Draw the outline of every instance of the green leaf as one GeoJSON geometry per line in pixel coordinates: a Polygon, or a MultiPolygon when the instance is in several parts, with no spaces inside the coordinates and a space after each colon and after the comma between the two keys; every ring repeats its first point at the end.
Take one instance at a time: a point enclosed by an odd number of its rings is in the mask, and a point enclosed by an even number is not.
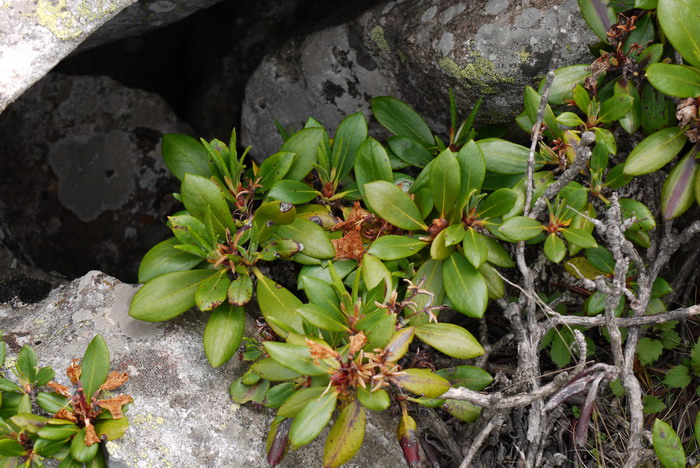
{"type": "Polygon", "coordinates": [[[227,362],[233,355],[236,351],[242,339],[245,322],[245,313],[242,307],[228,304],[224,304],[214,309],[209,318],[203,335],[204,349],[206,355],[209,362],[213,367],[217,367],[227,362]]]}
{"type": "Polygon", "coordinates": [[[312,304],[305,304],[296,310],[299,315],[310,324],[319,328],[333,332],[340,332],[349,331],[346,317],[336,308],[328,308],[320,305],[312,304]]]}
{"type": "Polygon", "coordinates": [[[685,133],[685,129],[676,127],[671,127],[656,132],[646,138],[633,149],[627,158],[624,168],[624,173],[630,175],[641,175],[650,173],[659,169],[669,162],[681,151],[687,140],[685,133]]]}
{"type": "Polygon", "coordinates": [[[338,467],[351,460],[360,448],[364,439],[366,420],[366,415],[363,407],[357,399],[353,399],[341,410],[327,437],[324,449],[324,454],[323,459],[324,467],[338,467]]]}
{"type": "Polygon", "coordinates": [[[470,317],[477,318],[481,318],[485,312],[488,301],[488,291],[486,283],[482,275],[469,262],[462,253],[455,252],[443,262],[443,277],[445,290],[454,308],[458,311],[470,317]]]}
{"type": "Polygon", "coordinates": [[[464,365],[437,370],[436,373],[449,381],[452,386],[460,387],[464,387],[475,391],[479,391],[483,390],[493,382],[493,377],[487,372],[479,367],[464,365]]]}
{"type": "Polygon", "coordinates": [[[457,199],[461,185],[460,178],[460,167],[458,162],[451,150],[447,149],[439,154],[435,161],[431,166],[429,183],[433,199],[435,206],[439,213],[441,218],[446,218],[448,213],[451,211],[457,199]]]}
{"type": "Polygon", "coordinates": [[[441,230],[435,237],[432,242],[430,250],[430,255],[432,259],[438,261],[443,260],[449,256],[455,249],[455,245],[447,245],[445,240],[446,230],[441,230]]]}
{"type": "Polygon", "coordinates": [[[505,286],[503,280],[496,269],[488,263],[484,263],[477,269],[483,277],[486,283],[488,292],[488,299],[498,299],[503,297],[505,293],[505,286]]]}
{"type": "Polygon", "coordinates": [[[481,408],[466,401],[447,399],[441,408],[446,411],[451,415],[463,421],[471,423],[476,422],[481,413],[481,408]]]}
{"type": "Polygon", "coordinates": [[[382,145],[375,139],[371,137],[366,139],[364,143],[358,149],[354,164],[354,170],[359,192],[364,199],[365,196],[364,185],[372,181],[383,180],[393,183],[393,177],[391,165],[386,151],[382,145]]]}
{"type": "Polygon", "coordinates": [[[55,373],[52,368],[48,367],[43,367],[37,372],[35,379],[35,386],[41,386],[46,385],[49,381],[53,380],[55,376],[55,373]]]}
{"type": "Polygon", "coordinates": [[[316,400],[309,402],[296,416],[293,421],[290,429],[289,438],[292,448],[296,449],[314,440],[320,433],[330,420],[336,405],[338,395],[336,389],[331,389],[316,400]]]}
{"type": "Polygon", "coordinates": [[[163,158],[167,166],[170,170],[178,179],[182,180],[184,175],[188,173],[208,177],[212,175],[209,165],[209,155],[207,151],[200,142],[189,136],[178,134],[167,134],[163,136],[161,147],[163,158]]]}
{"type": "Polygon", "coordinates": [[[575,128],[584,125],[584,123],[578,115],[571,112],[564,112],[557,116],[556,121],[560,124],[565,126],[575,128]]]}
{"type": "Polygon", "coordinates": [[[633,100],[632,108],[626,115],[618,120],[621,127],[630,135],[636,132],[639,128],[641,124],[641,99],[635,84],[628,80],[626,81],[620,80],[615,83],[614,92],[615,95],[629,95],[633,100]]]}
{"type": "Polygon", "coordinates": [[[291,382],[285,382],[271,388],[267,391],[263,400],[263,405],[270,408],[279,408],[290,396],[296,392],[295,384],[291,382]]]}
{"type": "Polygon", "coordinates": [[[296,210],[293,205],[279,201],[270,201],[261,204],[255,212],[253,218],[253,226],[251,238],[256,239],[258,243],[268,240],[277,230],[281,226],[292,223],[296,218],[296,210]]]}
{"type": "Polygon", "coordinates": [[[100,335],[96,335],[91,341],[88,346],[83,357],[81,365],[82,371],[80,377],[80,382],[88,402],[92,400],[94,394],[106,380],[109,371],[110,363],[110,357],[108,348],[106,343],[100,335]]]}
{"type": "Polygon", "coordinates": [[[517,191],[507,188],[502,188],[493,192],[480,203],[478,207],[477,214],[479,218],[490,218],[502,216],[510,211],[518,198],[517,191]]]}
{"type": "Polygon", "coordinates": [[[513,267],[515,264],[507,250],[496,240],[486,236],[484,236],[483,240],[488,250],[487,261],[496,266],[507,268],[513,267]]]}
{"type": "Polygon", "coordinates": [[[666,95],[683,98],[700,96],[700,70],[692,67],[662,63],[657,63],[649,66],[646,71],[646,76],[650,83],[658,90],[666,95]]]}
{"type": "Polygon", "coordinates": [[[652,213],[647,206],[637,200],[626,198],[621,198],[619,201],[622,213],[625,219],[633,217],[637,220],[629,229],[631,231],[648,231],[653,229],[656,227],[656,223],[652,213]]]}
{"type": "Polygon", "coordinates": [[[368,203],[373,210],[388,222],[402,229],[409,230],[428,230],[418,209],[415,204],[404,191],[392,183],[385,181],[376,181],[365,185],[366,197],[368,203]]]}
{"type": "Polygon", "coordinates": [[[372,392],[370,386],[364,387],[366,388],[358,387],[356,390],[357,397],[362,405],[367,408],[374,411],[382,411],[388,409],[391,403],[391,399],[388,392],[383,389],[378,389],[372,392]]]}
{"type": "Polygon", "coordinates": [[[37,434],[40,437],[47,440],[66,440],[78,432],[80,428],[68,420],[66,424],[47,424],[40,428],[37,434]]]}
{"type": "Polygon", "coordinates": [[[367,138],[367,123],[362,112],[357,112],[344,118],[339,125],[334,136],[332,152],[332,165],[337,171],[335,180],[340,180],[346,176],[354,166],[355,156],[358,150],[367,138]]]}
{"type": "Polygon", "coordinates": [[[266,158],[261,165],[256,176],[260,179],[258,183],[262,186],[259,191],[263,192],[268,191],[274,184],[283,179],[292,166],[295,158],[295,153],[291,152],[278,152],[266,158]]]}
{"type": "Polygon", "coordinates": [[[688,367],[681,365],[677,365],[668,370],[664,379],[662,382],[666,385],[672,388],[684,388],[688,386],[691,382],[691,378],[688,367]]]}
{"type": "Polygon", "coordinates": [[[23,345],[17,357],[16,368],[27,383],[33,383],[36,377],[37,358],[35,353],[31,346],[23,345]]]}
{"type": "Polygon", "coordinates": [[[268,380],[260,380],[253,385],[246,385],[242,383],[242,377],[232,382],[229,388],[229,393],[231,397],[236,403],[243,404],[252,401],[260,403],[262,402],[266,393],[269,389],[270,383],[268,380]]]}
{"type": "Polygon", "coordinates": [[[158,276],[171,272],[189,270],[201,262],[202,258],[189,254],[174,248],[174,246],[181,242],[175,238],[171,238],[157,244],[147,252],[140,264],[138,274],[138,282],[144,283],[158,276]]]}
{"type": "Polygon", "coordinates": [[[292,223],[280,226],[276,232],[279,236],[285,239],[291,239],[299,244],[303,245],[302,252],[306,255],[314,258],[325,259],[333,258],[335,255],[335,249],[327,233],[322,227],[315,223],[306,219],[296,217],[292,223]]]}
{"type": "Polygon", "coordinates": [[[420,168],[425,167],[434,160],[433,155],[425,146],[416,140],[405,136],[394,136],[388,138],[386,143],[392,153],[407,164],[420,168]]]}
{"type": "Polygon", "coordinates": [[[441,352],[449,356],[460,359],[470,359],[482,355],[484,350],[477,340],[470,332],[463,328],[453,324],[445,323],[427,323],[416,327],[415,331],[415,335],[427,344],[441,352]]]}
{"type": "Polygon", "coordinates": [[[211,209],[213,227],[215,232],[218,236],[223,237],[227,226],[232,232],[236,229],[232,216],[225,198],[220,189],[214,182],[202,176],[190,174],[186,174],[183,179],[181,189],[181,194],[185,207],[190,214],[205,223],[206,219],[206,212],[211,209]]]}
{"type": "Polygon", "coordinates": [[[584,19],[594,33],[603,41],[608,41],[607,32],[611,26],[616,23],[616,16],[612,8],[608,7],[607,1],[601,0],[578,0],[580,11],[584,19]]]}
{"type": "Polygon", "coordinates": [[[251,300],[253,289],[252,280],[248,272],[238,273],[238,277],[231,282],[227,292],[227,297],[230,304],[240,306],[247,304],[251,300]]]}
{"type": "Polygon", "coordinates": [[[393,377],[400,386],[413,393],[419,395],[429,398],[436,398],[441,396],[450,388],[450,384],[448,380],[427,369],[408,368],[393,377]]]}
{"type": "MultiPolygon", "coordinates": [[[[652,434],[652,441],[655,453],[664,467],[665,468],[684,468],[686,465],[686,457],[681,440],[671,426],[657,418],[654,423],[652,434]]],[[[660,5],[666,0],[659,0],[660,5]]]]}
{"type": "Polygon", "coordinates": [[[615,189],[620,188],[629,183],[634,177],[629,175],[624,174],[624,162],[615,166],[609,170],[605,180],[605,185],[610,188],[615,189]]]}
{"type": "Polygon", "coordinates": [[[278,342],[266,341],[263,344],[270,357],[281,365],[301,374],[305,375],[314,376],[325,375],[327,372],[325,368],[315,364],[308,346],[278,342]]]}
{"type": "Polygon", "coordinates": [[[399,100],[391,97],[384,96],[371,99],[372,112],[379,123],[395,135],[410,137],[429,145],[433,145],[433,136],[430,129],[422,118],[411,107],[399,100]]]}
{"type": "Polygon", "coordinates": [[[694,193],[693,194],[695,180],[698,173],[698,162],[695,157],[698,151],[694,148],[682,159],[674,167],[665,181],[662,189],[661,198],[661,212],[665,219],[668,220],[678,217],[688,210],[695,200],[694,193]]]}
{"type": "Polygon", "coordinates": [[[281,381],[293,380],[301,376],[301,374],[281,365],[271,358],[266,358],[256,362],[251,366],[250,370],[261,377],[260,378],[274,382],[281,381]]]}
{"type": "MultiPolygon", "coordinates": [[[[411,281],[422,289],[431,294],[420,294],[411,299],[416,305],[416,311],[421,311],[426,307],[437,304],[441,304],[444,296],[443,269],[442,261],[436,261],[429,259],[421,265],[411,281]]],[[[410,323],[413,325],[423,323],[428,320],[427,314],[421,313],[410,318],[410,323]]]]}
{"type": "Polygon", "coordinates": [[[72,458],[79,462],[86,463],[92,460],[96,455],[100,445],[99,443],[95,443],[90,446],[86,446],[85,442],[86,430],[84,427],[80,432],[73,437],[70,449],[70,454],[72,458]]]}
{"type": "Polygon", "coordinates": [[[585,231],[580,229],[570,228],[566,228],[561,230],[562,235],[568,242],[585,249],[597,247],[597,243],[591,234],[585,231]]]}
{"type": "Polygon", "coordinates": [[[561,262],[565,256],[566,252],[566,247],[564,243],[556,234],[553,233],[548,235],[545,241],[543,250],[546,257],[551,261],[555,263],[561,262]]]}
{"type": "Polygon", "coordinates": [[[13,439],[6,438],[2,438],[0,441],[0,456],[9,457],[22,456],[26,454],[26,450],[24,448],[20,443],[13,439]]]}
{"type": "Polygon", "coordinates": [[[195,305],[195,293],[200,283],[212,275],[212,270],[192,270],[188,271],[175,272],[162,275],[150,281],[138,291],[132,300],[129,310],[129,315],[137,319],[148,321],[164,321],[175,317],[183,313],[195,305]]]}
{"type": "Polygon", "coordinates": [[[661,341],[647,337],[644,337],[638,342],[636,351],[642,365],[645,366],[654,363],[661,355],[663,351],[663,346],[661,341]]]}
{"type": "Polygon", "coordinates": [[[298,390],[293,394],[282,404],[277,413],[277,417],[288,418],[295,418],[300,411],[309,403],[316,400],[323,395],[326,389],[325,387],[307,387],[298,390]]]}
{"type": "Polygon", "coordinates": [[[108,440],[115,440],[121,437],[125,433],[129,426],[128,418],[124,417],[119,419],[99,420],[95,425],[95,431],[99,438],[103,436],[108,440]]]}
{"type": "Polygon", "coordinates": [[[444,237],[444,242],[447,247],[461,243],[467,233],[462,223],[451,225],[444,229],[445,232],[444,237]]]}
{"type": "Polygon", "coordinates": [[[220,270],[212,273],[212,275],[201,282],[198,287],[195,293],[195,302],[198,308],[203,311],[209,311],[221,305],[227,299],[227,293],[230,283],[227,270],[220,270]]]}
{"type": "Polygon", "coordinates": [[[56,393],[39,392],[36,399],[37,403],[41,408],[50,413],[56,413],[67,406],[69,401],[68,399],[56,393]]]}
{"type": "MultiPolygon", "coordinates": [[[[529,149],[523,146],[504,140],[496,138],[487,138],[477,142],[484,155],[487,170],[500,174],[521,174],[526,172],[529,155],[529,149]]],[[[535,157],[536,162],[535,169],[539,169],[542,165],[536,152],[535,157]]]]}
{"type": "Polygon", "coordinates": [[[298,181],[302,179],[312,170],[313,166],[317,161],[317,150],[327,136],[324,128],[315,127],[311,127],[300,130],[287,139],[279,150],[281,152],[291,152],[296,153],[296,157],[292,166],[286,175],[286,179],[294,180],[298,181]]]}
{"type": "Polygon", "coordinates": [[[456,156],[460,166],[460,179],[461,185],[460,194],[467,194],[473,189],[480,191],[484,180],[486,168],[486,161],[480,147],[473,140],[469,140],[459,151],[456,156]]]}
{"type": "MultiPolygon", "coordinates": [[[[583,64],[579,64],[560,68],[556,70],[550,89],[548,97],[548,104],[557,105],[563,104],[565,100],[572,99],[572,91],[577,84],[582,84],[587,76],[591,76],[591,71],[589,65],[583,64]]],[[[544,80],[542,80],[538,89],[539,94],[543,94],[544,80]]]]}
{"type": "Polygon", "coordinates": [[[288,203],[297,204],[302,204],[311,201],[322,194],[305,183],[294,180],[285,180],[280,181],[273,185],[268,194],[270,198],[288,203]]]}
{"type": "Polygon", "coordinates": [[[410,256],[418,252],[427,245],[425,242],[409,236],[387,235],[378,238],[371,244],[367,252],[382,260],[396,260],[410,256]]]}
{"type": "Polygon", "coordinates": [[[623,118],[632,108],[634,100],[630,95],[616,95],[604,101],[600,113],[598,116],[598,121],[602,123],[609,123],[623,118]]]}
{"type": "Polygon", "coordinates": [[[696,67],[700,67],[700,19],[697,14],[698,10],[697,0],[658,0],[657,15],[659,23],[666,37],[673,46],[683,57],[688,62],[696,67]]]}
{"type": "Polygon", "coordinates": [[[292,330],[298,332],[302,332],[302,318],[296,313],[296,309],[302,305],[301,301],[293,294],[285,288],[277,283],[261,274],[258,270],[254,269],[254,272],[258,280],[256,291],[258,304],[263,315],[273,330],[280,336],[285,337],[289,330],[282,329],[278,324],[285,324],[292,330]]]}
{"type": "Polygon", "coordinates": [[[523,216],[515,216],[503,222],[499,228],[498,231],[513,241],[525,241],[533,238],[542,233],[542,225],[538,220],[523,216]]]}
{"type": "Polygon", "coordinates": [[[606,129],[599,127],[595,127],[594,131],[597,141],[605,148],[606,148],[609,154],[617,154],[617,146],[615,138],[612,132],[606,129]]]}
{"type": "Polygon", "coordinates": [[[615,262],[613,256],[608,250],[602,247],[596,247],[596,248],[585,249],[585,256],[592,265],[603,273],[608,274],[614,274],[615,262]]]}
{"type": "Polygon", "coordinates": [[[675,104],[667,97],[655,89],[651,84],[647,82],[643,86],[641,95],[642,115],[642,119],[641,123],[643,131],[648,134],[661,130],[667,127],[675,126],[677,123],[675,116],[675,104]]]}
{"type": "Polygon", "coordinates": [[[403,328],[397,331],[393,335],[388,343],[384,348],[384,354],[385,352],[387,362],[396,362],[404,356],[408,350],[409,346],[413,339],[416,327],[410,326],[409,327],[403,328]]]}

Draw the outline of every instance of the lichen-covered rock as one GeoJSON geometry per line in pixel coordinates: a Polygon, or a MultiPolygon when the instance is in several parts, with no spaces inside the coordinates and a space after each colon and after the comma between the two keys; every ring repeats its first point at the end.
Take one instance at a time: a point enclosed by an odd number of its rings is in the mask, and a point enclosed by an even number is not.
{"type": "Polygon", "coordinates": [[[3,183],[0,187],[0,199],[6,200],[8,220],[14,228],[15,236],[38,266],[48,271],[55,270],[74,276],[95,268],[106,269],[121,278],[135,280],[138,262],[147,249],[166,236],[165,215],[175,211],[175,201],[168,195],[178,189],[177,179],[169,175],[160,155],[161,134],[170,132],[191,133],[189,127],[181,122],[158,95],[128,88],[106,77],[80,77],[51,74],[42,80],[0,115],[0,133],[3,143],[2,153],[3,183]]]}
{"type": "Polygon", "coordinates": [[[18,96],[46,74],[65,57],[78,48],[83,49],[115,40],[141,34],[181,19],[199,10],[210,6],[222,0],[147,0],[143,1],[129,0],[0,0],[0,109],[0,113],[18,96]]]}
{"type": "MultiPolygon", "coordinates": [[[[274,413],[270,410],[236,405],[228,395],[228,385],[243,371],[243,365],[236,357],[220,368],[212,369],[204,356],[201,337],[206,321],[200,312],[191,312],[165,323],[148,323],[135,320],[128,316],[128,305],[137,288],[94,270],[67,285],[57,288],[42,302],[18,308],[0,304],[0,321],[13,358],[23,344],[31,345],[37,353],[40,365],[50,365],[56,370],[58,383],[68,383],[63,371],[74,357],[80,357],[95,334],[101,334],[110,348],[113,370],[127,371],[131,378],[119,391],[133,395],[134,401],[127,413],[131,426],[123,438],[107,443],[109,468],[156,466],[161,467],[265,467],[265,436],[274,413]]],[[[403,458],[393,435],[395,422],[391,417],[374,414],[368,420],[365,446],[347,467],[388,468],[403,466],[403,458]]],[[[282,465],[288,467],[319,466],[323,451],[322,436],[319,440],[287,455],[282,465]]],[[[248,320],[246,334],[252,335],[256,330],[248,320]]]]}
{"type": "Polygon", "coordinates": [[[435,130],[445,132],[449,120],[447,90],[452,88],[464,116],[480,96],[485,97],[478,121],[482,123],[509,123],[522,108],[522,93],[525,85],[536,85],[547,70],[552,49],[559,30],[571,18],[562,52],[560,65],[586,62],[589,58],[588,44],[598,41],[581,19],[576,0],[431,0],[383,1],[352,22],[315,33],[289,44],[265,58],[248,83],[243,110],[243,136],[245,144],[253,146],[253,154],[262,157],[272,154],[281,142],[274,129],[273,118],[286,127],[300,128],[307,115],[311,115],[333,128],[342,117],[359,109],[367,111],[370,97],[387,94],[403,99],[425,115],[435,130]]]}
{"type": "Polygon", "coordinates": [[[70,53],[93,32],[127,6],[137,0],[61,0],[57,1],[39,0],[0,0],[0,28],[2,40],[0,42],[0,113],[24,91],[50,71],[59,61],[70,53]]]}

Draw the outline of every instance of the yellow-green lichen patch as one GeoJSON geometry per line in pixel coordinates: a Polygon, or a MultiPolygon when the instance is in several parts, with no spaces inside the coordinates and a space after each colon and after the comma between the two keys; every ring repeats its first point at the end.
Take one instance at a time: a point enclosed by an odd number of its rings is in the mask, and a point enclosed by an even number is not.
{"type": "Polygon", "coordinates": [[[107,449],[109,453],[115,453],[120,450],[121,450],[122,447],[118,444],[112,441],[107,441],[106,444],[106,449],[107,449]]]}
{"type": "Polygon", "coordinates": [[[380,26],[375,26],[370,32],[370,37],[375,44],[383,51],[387,53],[391,53],[391,49],[385,38],[384,33],[384,29],[380,26]]]}
{"type": "Polygon", "coordinates": [[[136,415],[130,420],[131,424],[136,425],[145,425],[153,429],[156,429],[160,426],[164,424],[165,420],[163,417],[156,417],[152,414],[148,413],[149,414],[140,414],[136,415]]]}
{"type": "Polygon", "coordinates": [[[496,71],[493,62],[487,59],[477,52],[471,52],[466,55],[472,61],[464,67],[460,67],[455,61],[448,57],[442,57],[438,62],[439,67],[443,70],[461,81],[467,88],[478,87],[479,91],[484,94],[493,94],[497,92],[495,85],[514,82],[514,78],[503,74],[496,71]]]}
{"type": "Polygon", "coordinates": [[[61,40],[66,41],[75,39],[85,32],[85,26],[94,23],[102,23],[118,11],[119,6],[115,0],[83,0],[74,8],[69,7],[66,0],[37,0],[36,13],[39,24],[49,29],[54,36],[61,40]]]}
{"type": "Polygon", "coordinates": [[[519,54],[519,59],[520,63],[524,63],[530,58],[532,54],[524,50],[521,50],[519,54]]]}

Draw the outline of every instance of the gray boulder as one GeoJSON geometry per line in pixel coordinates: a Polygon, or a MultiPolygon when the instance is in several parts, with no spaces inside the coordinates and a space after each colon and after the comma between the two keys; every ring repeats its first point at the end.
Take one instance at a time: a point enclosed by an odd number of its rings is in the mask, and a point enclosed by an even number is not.
{"type": "MultiPolygon", "coordinates": [[[[131,426],[122,439],[107,443],[110,468],[134,466],[217,467],[265,467],[265,438],[274,411],[235,404],[228,395],[228,385],[246,369],[237,357],[217,369],[210,368],[202,348],[202,335],[206,319],[201,313],[191,312],[165,323],[146,323],[128,317],[128,305],[138,287],[123,283],[100,272],[92,271],[86,275],[54,290],[41,303],[16,307],[0,304],[0,322],[5,333],[3,338],[8,344],[13,358],[23,345],[31,345],[37,353],[40,366],[51,365],[57,373],[56,381],[66,385],[68,381],[63,372],[72,358],[82,356],[87,345],[96,333],[102,335],[110,349],[113,370],[128,371],[131,380],[116,391],[131,394],[135,401],[127,413],[131,426]]],[[[388,415],[372,414],[368,420],[364,447],[347,467],[378,468],[402,467],[404,462],[394,435],[396,421],[388,415]]],[[[287,455],[282,467],[319,466],[323,451],[323,433],[319,440],[287,455]]],[[[257,331],[248,319],[246,334],[251,337],[257,331]]]]}
{"type": "Polygon", "coordinates": [[[133,3],[137,0],[114,0],[107,2],[95,0],[65,0],[58,2],[31,0],[4,2],[0,16],[0,113],[4,110],[11,102],[47,73],[62,59],[70,53],[93,32],[127,6],[133,3]]]}
{"type": "Polygon", "coordinates": [[[253,152],[258,158],[271,154],[282,144],[274,129],[273,118],[287,128],[299,129],[308,116],[313,116],[333,129],[342,117],[358,110],[368,113],[370,97],[386,94],[401,98],[425,115],[434,130],[445,133],[449,122],[447,90],[451,87],[455,92],[458,106],[464,116],[481,95],[485,99],[479,115],[480,124],[510,123],[522,108],[523,86],[537,84],[547,70],[554,40],[570,15],[571,19],[559,66],[590,61],[588,45],[598,40],[581,19],[576,0],[479,0],[468,2],[457,0],[405,0],[382,2],[352,22],[324,30],[292,42],[265,58],[248,82],[242,115],[244,144],[253,146],[253,152]]]}
{"type": "Polygon", "coordinates": [[[181,19],[200,9],[208,7],[222,0],[147,0],[143,1],[129,0],[63,0],[59,1],[13,0],[0,5],[0,96],[0,112],[63,59],[77,49],[84,49],[116,40],[144,33],[181,19]]]}
{"type": "Polygon", "coordinates": [[[160,154],[160,141],[163,134],[171,132],[191,133],[190,128],[179,120],[159,95],[128,88],[106,77],[82,77],[51,74],[42,80],[0,115],[0,132],[2,136],[3,183],[0,187],[0,199],[6,201],[8,219],[14,229],[15,236],[38,266],[76,276],[95,268],[106,269],[121,278],[134,280],[138,262],[145,251],[166,236],[165,215],[175,211],[175,200],[168,195],[179,188],[177,180],[169,174],[160,154]]]}

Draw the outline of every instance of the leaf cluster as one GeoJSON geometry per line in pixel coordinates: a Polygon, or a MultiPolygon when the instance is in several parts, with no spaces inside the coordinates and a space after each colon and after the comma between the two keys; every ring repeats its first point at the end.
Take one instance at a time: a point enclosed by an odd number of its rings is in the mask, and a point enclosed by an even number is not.
{"type": "MultiPolygon", "coordinates": [[[[89,344],[82,359],[74,359],[66,372],[72,384],[78,387],[74,393],[69,388],[54,381],[55,373],[50,367],[37,368],[37,359],[32,347],[22,346],[12,370],[17,382],[0,377],[0,464],[4,467],[24,466],[29,467],[45,467],[45,460],[58,459],[62,468],[87,466],[94,468],[107,466],[100,447],[103,441],[119,439],[129,427],[128,419],[122,414],[133,399],[128,395],[108,396],[104,395],[125,383],[129,379],[125,372],[109,372],[110,361],[108,348],[101,336],[97,335],[89,344]]],[[[5,363],[6,344],[0,340],[0,368],[5,363]]]]}

